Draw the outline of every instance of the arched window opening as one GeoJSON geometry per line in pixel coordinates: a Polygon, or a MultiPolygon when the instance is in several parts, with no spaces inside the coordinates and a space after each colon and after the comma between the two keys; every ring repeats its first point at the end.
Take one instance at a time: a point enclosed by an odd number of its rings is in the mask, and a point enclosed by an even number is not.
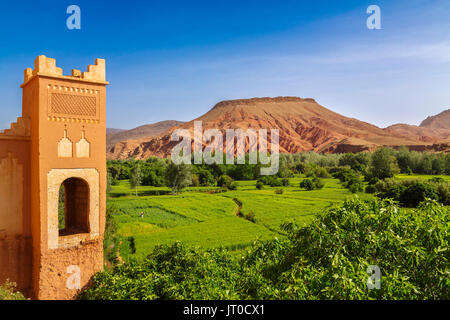
{"type": "Polygon", "coordinates": [[[83,233],[89,233],[89,186],[85,181],[79,178],[67,178],[61,185],[59,192],[59,206],[58,213],[59,235],[60,236],[83,233]]]}

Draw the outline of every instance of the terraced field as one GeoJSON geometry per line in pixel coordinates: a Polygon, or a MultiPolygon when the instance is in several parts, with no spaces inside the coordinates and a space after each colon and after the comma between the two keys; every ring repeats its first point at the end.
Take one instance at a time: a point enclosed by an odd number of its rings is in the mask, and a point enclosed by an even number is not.
{"type": "MultiPolygon", "coordinates": [[[[119,213],[114,217],[118,223],[118,233],[122,238],[121,255],[124,259],[129,256],[142,257],[147,255],[156,244],[168,244],[179,241],[189,244],[208,248],[222,246],[232,250],[242,249],[258,239],[267,239],[284,236],[279,227],[286,221],[294,221],[300,224],[309,223],[314,215],[328,207],[341,202],[351,194],[334,179],[325,179],[325,188],[318,191],[304,191],[298,187],[302,178],[292,178],[288,187],[283,187],[283,194],[275,194],[276,188],[266,187],[260,191],[255,188],[256,181],[238,181],[238,190],[219,193],[211,193],[217,187],[203,187],[189,188],[181,194],[173,195],[132,196],[136,190],[130,189],[128,181],[121,181],[118,186],[113,186],[109,202],[116,206],[119,213]],[[245,219],[248,214],[253,214],[254,219],[245,219]],[[129,194],[119,198],[116,194],[129,194]]],[[[163,191],[168,192],[169,188],[139,187],[138,194],[145,194],[149,192],[163,191]]],[[[361,193],[362,198],[368,196],[361,193]]]]}
{"type": "MultiPolygon", "coordinates": [[[[190,245],[208,248],[222,246],[232,250],[243,249],[257,239],[269,239],[275,237],[284,237],[280,228],[281,224],[291,220],[301,225],[310,223],[316,214],[334,205],[341,203],[352,194],[335,179],[323,179],[325,186],[322,190],[306,191],[298,187],[303,177],[290,178],[290,185],[282,188],[283,194],[275,194],[276,188],[265,186],[261,191],[255,188],[256,181],[237,181],[238,190],[218,193],[211,192],[218,187],[192,187],[177,195],[166,195],[134,196],[135,190],[131,189],[128,181],[122,181],[116,186],[112,186],[111,197],[108,201],[117,207],[119,213],[114,217],[118,223],[118,233],[122,238],[121,255],[124,259],[129,256],[142,257],[146,255],[158,244],[169,244],[179,240],[190,245]],[[252,219],[245,218],[252,215],[252,219]]],[[[169,192],[167,187],[138,187],[138,195],[169,192]]],[[[434,176],[398,175],[398,179],[428,179],[434,176]]],[[[367,200],[373,196],[359,192],[358,196],[367,200]]],[[[449,181],[450,176],[440,176],[449,181]]]]}

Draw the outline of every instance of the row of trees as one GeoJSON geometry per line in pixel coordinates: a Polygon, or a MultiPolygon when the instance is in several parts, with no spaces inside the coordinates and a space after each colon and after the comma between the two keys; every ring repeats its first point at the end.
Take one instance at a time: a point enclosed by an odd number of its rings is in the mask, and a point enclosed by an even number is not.
{"type": "MultiPolygon", "coordinates": [[[[387,148],[381,148],[372,153],[367,152],[339,154],[319,154],[312,152],[297,154],[280,154],[280,164],[277,176],[286,178],[296,173],[307,173],[318,168],[349,167],[356,172],[369,173],[381,179],[391,177],[397,173],[436,174],[450,174],[450,154],[409,151],[403,147],[398,150],[387,148]]],[[[142,185],[162,186],[166,184],[166,171],[172,160],[152,157],[144,161],[140,160],[109,160],[107,164],[113,185],[116,180],[131,179],[136,170],[136,165],[139,164],[142,185]]],[[[236,180],[252,180],[260,178],[260,165],[248,164],[248,154],[246,164],[240,165],[215,164],[209,165],[203,164],[192,164],[192,185],[214,185],[220,176],[227,175],[236,180]]]]}
{"type": "Polygon", "coordinates": [[[380,148],[372,153],[367,152],[339,154],[319,154],[312,152],[297,154],[284,154],[280,155],[280,169],[288,168],[294,171],[302,173],[308,166],[315,165],[321,167],[327,168],[347,166],[358,172],[364,172],[370,167],[377,168],[380,172],[385,170],[385,173],[380,173],[379,176],[392,176],[392,173],[443,175],[444,174],[450,174],[450,154],[410,151],[405,147],[401,147],[397,150],[386,148],[380,148]]]}
{"type": "MultiPolygon", "coordinates": [[[[299,154],[280,154],[279,171],[275,177],[260,177],[260,164],[248,164],[248,154],[246,163],[238,165],[214,164],[174,165],[171,160],[153,157],[144,161],[140,160],[111,160],[107,162],[109,180],[112,185],[117,184],[119,180],[129,179],[134,188],[140,185],[155,186],[170,186],[174,193],[187,186],[220,186],[219,179],[224,176],[230,177],[231,180],[261,180],[261,183],[273,186],[281,186],[279,181],[284,181],[298,173],[304,173],[307,177],[328,178],[332,172],[350,170],[353,174],[352,178],[347,175],[344,179],[338,176],[341,181],[347,183],[347,187],[354,192],[359,192],[362,188],[362,181],[359,181],[359,175],[365,176],[366,181],[374,181],[393,177],[396,173],[441,174],[450,174],[450,154],[422,153],[401,148],[397,150],[386,148],[379,148],[373,153],[363,152],[359,153],[335,154],[324,155],[311,152],[299,154]]],[[[230,183],[226,186],[231,190],[234,186],[230,183]]]]}

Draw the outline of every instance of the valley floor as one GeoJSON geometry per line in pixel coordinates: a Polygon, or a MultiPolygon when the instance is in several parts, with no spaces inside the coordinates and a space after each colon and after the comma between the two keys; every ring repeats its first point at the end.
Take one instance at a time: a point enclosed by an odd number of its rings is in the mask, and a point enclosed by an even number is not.
{"type": "MultiPolygon", "coordinates": [[[[198,246],[205,248],[222,247],[238,252],[259,239],[265,240],[285,236],[280,228],[283,223],[293,221],[300,225],[309,223],[315,215],[334,205],[340,204],[352,194],[340,184],[337,179],[323,179],[325,186],[320,190],[306,191],[298,186],[303,176],[290,179],[290,185],[282,188],[265,186],[261,191],[255,188],[256,181],[237,181],[237,190],[224,192],[219,192],[220,188],[214,187],[189,187],[182,194],[173,195],[167,194],[170,190],[165,187],[138,187],[136,196],[128,181],[124,180],[112,188],[108,201],[118,209],[114,217],[118,225],[117,233],[121,238],[120,256],[125,259],[131,256],[140,258],[147,256],[157,244],[171,244],[179,240],[187,245],[198,246]],[[282,194],[275,194],[276,189],[284,189],[282,194]],[[145,194],[161,194],[149,196],[145,194]]],[[[415,178],[426,179],[430,176],[409,175],[398,175],[396,179],[406,179],[415,178]]],[[[358,193],[361,199],[372,199],[373,195],[358,193]]],[[[440,176],[449,181],[450,176],[440,176]]]]}

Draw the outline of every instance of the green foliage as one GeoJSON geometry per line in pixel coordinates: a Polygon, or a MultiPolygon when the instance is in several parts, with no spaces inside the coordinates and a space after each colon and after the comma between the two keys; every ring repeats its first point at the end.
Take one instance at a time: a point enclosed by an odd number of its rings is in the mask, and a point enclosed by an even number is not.
{"type": "Polygon", "coordinates": [[[226,249],[215,249],[209,250],[187,247],[178,242],[170,246],[159,246],[142,261],[131,260],[109,271],[101,272],[95,275],[92,287],[82,293],[79,298],[88,299],[251,299],[255,300],[278,299],[450,299],[450,277],[448,249],[450,216],[448,209],[432,201],[424,203],[417,209],[411,210],[399,209],[392,201],[379,201],[365,202],[354,198],[321,214],[309,225],[300,227],[292,223],[284,224],[283,229],[287,237],[268,241],[256,241],[243,256],[231,255],[226,249]],[[381,270],[381,289],[369,290],[366,285],[369,275],[366,271],[369,265],[377,265],[381,270]]]}
{"type": "Polygon", "coordinates": [[[364,184],[360,177],[356,173],[352,172],[353,173],[347,174],[344,177],[344,184],[346,188],[350,190],[350,192],[355,193],[361,192],[364,191],[364,184]]]}
{"type": "Polygon", "coordinates": [[[5,284],[1,285],[0,286],[0,300],[26,300],[22,293],[16,290],[16,284],[7,280],[5,284]]]}
{"type": "Polygon", "coordinates": [[[313,177],[328,178],[329,176],[329,174],[326,168],[322,167],[320,167],[314,164],[311,164],[307,166],[306,167],[304,171],[304,172],[307,177],[313,177]]]}
{"type": "Polygon", "coordinates": [[[192,172],[198,177],[198,181],[199,185],[204,186],[210,186],[216,184],[216,181],[212,173],[207,169],[203,167],[193,166],[193,168],[192,172]]]}
{"type": "Polygon", "coordinates": [[[357,172],[363,173],[366,169],[366,168],[370,163],[371,159],[371,155],[366,152],[362,152],[364,153],[359,153],[355,154],[351,153],[347,153],[342,156],[339,161],[339,165],[342,166],[348,166],[353,170],[357,172]]]}
{"type": "Polygon", "coordinates": [[[315,188],[314,184],[312,180],[313,179],[305,179],[300,182],[300,188],[303,188],[309,191],[314,190],[315,188]]]}
{"type": "Polygon", "coordinates": [[[416,207],[419,203],[428,199],[436,200],[445,205],[450,205],[450,185],[446,182],[440,182],[440,179],[426,181],[412,180],[406,180],[398,181],[394,179],[385,179],[387,180],[377,182],[375,186],[378,196],[383,199],[389,198],[399,202],[402,205],[408,207],[416,207]]]}
{"type": "MultiPolygon", "coordinates": [[[[280,154],[280,164],[277,176],[281,178],[292,178],[294,173],[303,173],[312,177],[314,175],[324,179],[328,177],[327,171],[331,173],[336,168],[346,167],[361,174],[372,175],[373,170],[384,176],[383,170],[375,170],[371,163],[379,164],[380,156],[377,152],[372,154],[368,152],[340,154],[318,154],[313,151],[299,154],[280,154]]],[[[397,172],[399,166],[402,173],[431,174],[450,174],[450,154],[410,151],[405,147],[400,147],[398,151],[384,148],[394,158],[391,168],[387,168],[388,174],[391,169],[397,172]]],[[[107,160],[107,170],[111,176],[111,185],[116,185],[119,180],[131,179],[136,163],[140,163],[142,174],[142,184],[148,186],[165,186],[166,169],[171,159],[160,159],[153,156],[146,160],[107,160]]],[[[206,165],[205,163],[193,164],[193,174],[198,176],[196,169],[206,170],[216,179],[222,175],[227,175],[238,181],[259,179],[260,175],[260,165],[249,164],[249,155],[246,153],[244,165],[218,164],[206,165]]],[[[202,183],[206,184],[214,184],[208,174],[203,173],[208,176],[202,183]]]]}
{"type": "Polygon", "coordinates": [[[354,193],[363,192],[364,190],[364,185],[361,180],[357,179],[359,180],[353,180],[348,182],[347,187],[350,191],[350,192],[354,194],[354,193]]]}
{"type": "Polygon", "coordinates": [[[65,185],[61,184],[58,195],[58,229],[61,230],[65,228],[65,191],[64,186],[65,185]]]}
{"type": "Polygon", "coordinates": [[[365,187],[365,192],[369,194],[374,194],[377,190],[375,186],[376,185],[372,185],[370,184],[365,187]]]}
{"type": "Polygon", "coordinates": [[[381,179],[390,178],[394,176],[395,174],[400,172],[395,155],[394,150],[387,148],[378,148],[372,155],[371,165],[369,169],[370,176],[381,179]]]}
{"type": "Polygon", "coordinates": [[[103,244],[104,254],[104,258],[107,264],[114,264],[118,263],[120,238],[117,234],[118,225],[114,217],[119,214],[118,208],[110,203],[108,202],[106,212],[106,222],[105,227],[103,244]]]}
{"type": "Polygon", "coordinates": [[[316,176],[314,177],[313,177],[312,181],[315,189],[321,189],[323,188],[325,184],[324,183],[321,179],[318,179],[320,178],[316,176]]]}
{"type": "Polygon", "coordinates": [[[244,217],[245,219],[254,223],[256,222],[255,213],[252,211],[250,211],[250,212],[244,215],[244,217]]]}
{"type": "Polygon", "coordinates": [[[266,175],[268,176],[263,176],[257,180],[260,182],[264,184],[264,185],[268,185],[272,187],[279,187],[283,186],[284,180],[282,179],[277,178],[277,176],[271,175],[266,175]]]}
{"type": "Polygon", "coordinates": [[[142,176],[141,166],[139,161],[137,161],[133,169],[130,182],[132,187],[135,188],[136,194],[137,197],[137,187],[141,185],[142,184],[143,174],[142,176]]]}
{"type": "Polygon", "coordinates": [[[171,162],[168,166],[166,170],[166,182],[167,186],[171,187],[173,195],[176,192],[180,192],[184,188],[190,185],[192,181],[192,170],[191,165],[187,165],[183,163],[177,165],[171,162]]]}
{"type": "MultiPolygon", "coordinates": [[[[150,187],[142,186],[137,189],[141,195],[152,195],[137,198],[128,196],[134,193],[127,181],[121,181],[119,185],[112,187],[112,194],[129,195],[108,200],[119,208],[120,213],[116,216],[118,225],[118,234],[122,237],[134,236],[136,249],[134,256],[144,257],[152,251],[157,244],[171,244],[178,240],[190,245],[199,245],[205,248],[217,247],[222,245],[233,250],[241,250],[258,238],[265,239],[284,233],[279,226],[286,221],[294,221],[299,224],[310,223],[316,214],[333,205],[341,203],[351,194],[337,179],[323,179],[326,185],[323,189],[307,191],[298,187],[304,176],[291,177],[289,187],[264,188],[260,190],[255,188],[256,181],[236,181],[237,190],[222,193],[220,187],[186,187],[183,193],[173,196],[163,194],[170,194],[170,189],[166,187],[150,187]],[[236,205],[232,198],[238,198],[241,202],[243,215],[253,211],[258,219],[255,224],[236,216],[236,205]],[[283,189],[284,193],[280,195],[274,194],[275,189],[283,189]],[[144,217],[140,218],[140,212],[144,212],[144,217]]],[[[434,176],[418,176],[398,175],[394,178],[399,181],[417,179],[424,181],[434,176]]],[[[121,255],[124,260],[131,256],[127,241],[123,241],[125,248],[121,249],[121,255]]],[[[373,199],[371,194],[358,194],[365,199],[373,199]]],[[[450,176],[440,176],[446,181],[450,181],[450,176]]]]}
{"type": "Polygon", "coordinates": [[[340,182],[347,182],[351,180],[359,177],[355,171],[347,167],[340,167],[342,168],[337,168],[334,170],[333,171],[332,176],[335,178],[340,180],[340,182]]]}
{"type": "Polygon", "coordinates": [[[256,184],[256,189],[260,190],[263,189],[264,184],[260,181],[257,181],[256,184]]]}
{"type": "Polygon", "coordinates": [[[233,182],[233,179],[230,177],[226,175],[221,175],[217,181],[217,186],[224,187],[225,187],[229,188],[233,182]]]}
{"type": "Polygon", "coordinates": [[[235,181],[233,181],[228,187],[229,190],[235,190],[237,189],[237,185],[235,181]]]}
{"type": "Polygon", "coordinates": [[[300,188],[303,188],[309,191],[317,189],[322,189],[324,186],[324,184],[322,180],[315,176],[311,179],[305,179],[300,182],[300,188]]]}
{"type": "Polygon", "coordinates": [[[436,188],[436,192],[438,196],[439,202],[441,202],[443,205],[450,206],[450,184],[445,182],[440,182],[435,184],[436,188]]]}
{"type": "Polygon", "coordinates": [[[448,168],[448,161],[450,160],[450,156],[442,153],[437,154],[424,152],[410,151],[406,147],[401,147],[396,154],[397,161],[401,172],[404,173],[432,174],[436,175],[443,174],[449,174],[447,170],[448,168]]]}

